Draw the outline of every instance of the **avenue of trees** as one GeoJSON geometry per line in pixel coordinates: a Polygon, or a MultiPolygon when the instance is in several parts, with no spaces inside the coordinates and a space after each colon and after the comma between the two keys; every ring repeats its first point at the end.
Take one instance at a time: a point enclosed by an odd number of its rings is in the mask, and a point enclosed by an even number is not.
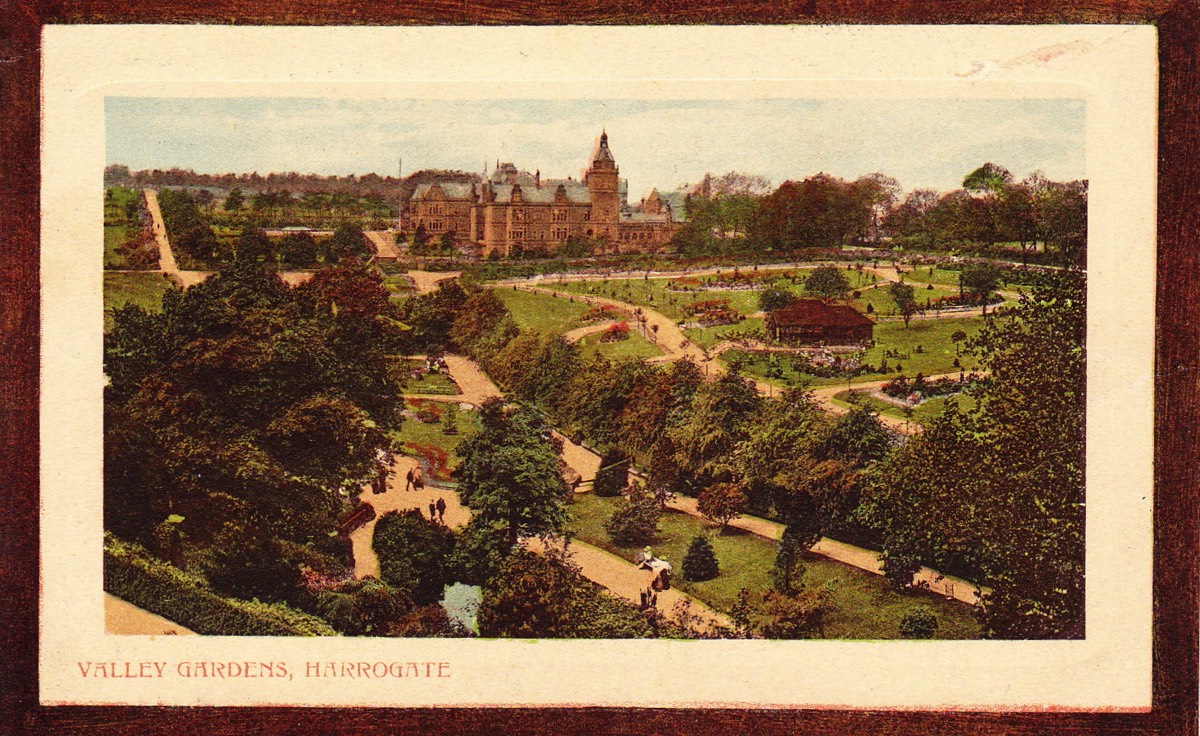
{"type": "Polygon", "coordinates": [[[849,181],[822,173],[797,181],[785,181],[773,190],[761,177],[732,172],[695,187],[687,201],[688,222],[674,240],[675,251],[688,256],[783,253],[797,250],[839,248],[850,244],[991,255],[1001,243],[1019,251],[1022,258],[1045,263],[1082,265],[1087,231],[1087,181],[1056,182],[1036,173],[1018,182],[1005,168],[989,162],[966,175],[961,189],[945,193],[921,189],[903,194],[896,180],[880,172],[849,181]]]}

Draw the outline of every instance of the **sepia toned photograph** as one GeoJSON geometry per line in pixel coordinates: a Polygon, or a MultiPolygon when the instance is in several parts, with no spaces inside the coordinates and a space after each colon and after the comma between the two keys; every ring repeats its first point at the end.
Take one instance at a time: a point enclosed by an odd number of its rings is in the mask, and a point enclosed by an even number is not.
{"type": "Polygon", "coordinates": [[[104,491],[106,626],[110,633],[415,637],[879,639],[1070,639],[1084,637],[1084,451],[1087,208],[1082,99],[872,100],[349,100],[298,98],[106,98],[104,183],[104,491]]]}
{"type": "Polygon", "coordinates": [[[1058,27],[1027,37],[982,29],[938,30],[956,44],[937,54],[914,28],[896,34],[901,69],[862,52],[870,38],[826,29],[522,29],[487,47],[482,29],[337,29],[319,37],[294,29],[160,29],[140,39],[124,29],[60,29],[48,37],[43,273],[46,277],[42,504],[42,702],[139,704],[803,706],[1142,709],[1149,707],[1154,251],[1152,33],[1058,27]],[[343,69],[334,50],[349,40],[408,44],[404,64],[354,54],[343,69]],[[241,57],[216,58],[250,39],[271,52],[262,72],[241,57]],[[690,74],[659,63],[688,47],[690,74]],[[99,55],[109,62],[86,72],[76,62],[99,55]],[[454,51],[445,65],[419,49],[454,51]]]}

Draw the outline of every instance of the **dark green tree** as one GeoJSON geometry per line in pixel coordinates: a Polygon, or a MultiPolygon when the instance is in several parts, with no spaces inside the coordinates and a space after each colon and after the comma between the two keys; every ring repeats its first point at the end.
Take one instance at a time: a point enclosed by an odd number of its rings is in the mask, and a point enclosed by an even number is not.
{"type": "Polygon", "coordinates": [[[382,581],[404,592],[418,605],[431,604],[441,599],[445,585],[451,582],[449,559],[455,544],[455,535],[443,526],[432,524],[416,508],[402,513],[391,511],[378,518],[375,524],[372,546],[379,558],[382,581]]]}
{"type": "Polygon", "coordinates": [[[605,453],[601,459],[593,485],[593,491],[597,497],[614,497],[622,494],[628,484],[630,458],[620,451],[614,448],[605,453]]]}
{"type": "Polygon", "coordinates": [[[850,290],[850,285],[848,279],[840,269],[832,266],[822,266],[813,270],[805,280],[804,289],[805,295],[825,300],[836,300],[843,299],[850,290]]]}
{"type": "Polygon", "coordinates": [[[458,453],[462,459],[455,472],[462,501],[485,523],[504,526],[510,546],[515,546],[520,536],[549,536],[561,532],[568,518],[565,508],[568,492],[560,470],[559,450],[547,427],[535,413],[518,405],[509,405],[500,400],[491,400],[480,408],[481,431],[458,447],[458,453]]]}
{"type": "Polygon", "coordinates": [[[904,613],[899,624],[899,635],[906,639],[933,639],[939,624],[936,615],[926,606],[914,606],[904,613]]]}
{"type": "Polygon", "coordinates": [[[759,297],[759,309],[768,312],[787,307],[795,301],[795,295],[791,292],[784,289],[771,287],[762,291],[759,297]]]}
{"type": "Polygon", "coordinates": [[[642,488],[635,486],[618,505],[612,516],[605,524],[605,529],[612,541],[616,544],[623,546],[645,545],[653,542],[657,534],[661,509],[656,499],[642,488]]]}
{"type": "Polygon", "coordinates": [[[719,565],[713,547],[705,535],[697,535],[690,544],[682,562],[682,573],[684,580],[697,582],[713,579],[719,574],[719,565]]]}

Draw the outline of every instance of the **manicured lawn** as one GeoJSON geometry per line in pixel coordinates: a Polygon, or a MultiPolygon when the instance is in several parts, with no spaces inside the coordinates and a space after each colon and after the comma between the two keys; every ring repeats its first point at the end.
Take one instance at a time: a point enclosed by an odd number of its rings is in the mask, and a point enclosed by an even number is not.
{"type": "MultiPolygon", "coordinates": [[[[729,612],[741,587],[757,592],[766,589],[777,549],[774,542],[732,528],[722,533],[702,519],[677,512],[663,514],[658,541],[652,546],[655,555],[670,562],[674,566],[673,584],[719,610],[729,612]],[[708,534],[722,571],[714,580],[695,583],[684,582],[681,577],[682,559],[691,540],[698,534],[708,534]]],[[[830,638],[877,639],[897,638],[900,618],[913,605],[926,605],[934,611],[939,623],[938,638],[978,638],[981,632],[969,606],[922,593],[901,594],[891,590],[882,577],[815,555],[806,557],[806,584],[831,585],[837,610],[827,622],[826,635],[830,638]]],[[[587,494],[576,494],[570,508],[576,538],[633,561],[642,547],[621,547],[611,543],[602,525],[611,515],[617,500],[587,494]]]]}
{"type": "Polygon", "coordinates": [[[961,409],[966,410],[974,406],[974,399],[964,394],[934,397],[923,402],[912,409],[911,416],[906,417],[903,408],[890,403],[864,392],[841,392],[834,397],[834,401],[844,406],[858,405],[868,408],[878,413],[901,419],[908,419],[913,422],[925,426],[943,414],[948,400],[953,397],[961,409]]]}
{"type": "Polygon", "coordinates": [[[905,268],[903,275],[906,282],[913,283],[928,283],[941,284],[951,288],[956,294],[960,271],[932,267],[932,274],[930,273],[931,267],[918,267],[914,269],[905,268]]]}
{"type": "MultiPolygon", "coordinates": [[[[394,433],[394,437],[400,444],[413,445],[437,448],[449,455],[449,469],[456,467],[459,459],[454,453],[460,444],[476,434],[480,429],[477,411],[459,409],[457,404],[441,402],[434,405],[440,411],[456,411],[458,433],[454,435],[445,434],[441,420],[430,423],[423,423],[412,417],[406,418],[399,431],[394,433]]],[[[424,454],[409,447],[410,452],[415,455],[424,454]]]]}
{"type": "MultiPolygon", "coordinates": [[[[429,372],[417,380],[409,375],[405,376],[405,393],[410,394],[441,395],[457,395],[462,392],[454,381],[445,374],[429,372]]],[[[417,368],[424,363],[420,360],[403,360],[403,366],[406,372],[417,368]]]]}
{"type": "Polygon", "coordinates": [[[727,338],[729,332],[748,332],[757,330],[761,332],[764,328],[764,319],[760,317],[750,317],[738,323],[708,328],[699,328],[687,329],[683,331],[686,336],[706,351],[727,338]]]}
{"type": "Polygon", "coordinates": [[[123,225],[105,225],[104,230],[104,269],[121,269],[126,267],[125,257],[116,249],[127,239],[127,227],[123,225]]]}
{"type": "MultiPolygon", "coordinates": [[[[874,346],[866,351],[860,360],[878,368],[886,359],[889,369],[886,374],[877,372],[856,377],[855,381],[880,380],[898,374],[895,369],[898,364],[905,375],[912,377],[919,373],[929,376],[969,371],[978,366],[975,357],[963,351],[959,357],[960,367],[953,366],[956,355],[955,346],[950,337],[957,331],[963,331],[969,338],[974,336],[985,323],[982,317],[912,320],[907,328],[899,321],[878,322],[874,329],[874,346]],[[917,346],[921,346],[922,352],[917,352],[917,346]]],[[[731,361],[743,361],[743,370],[748,374],[781,385],[787,385],[799,379],[808,379],[812,386],[834,385],[845,382],[845,378],[819,378],[798,374],[792,369],[790,360],[784,355],[775,360],[767,356],[752,356],[740,350],[729,350],[719,357],[728,364],[731,361]],[[773,363],[782,369],[782,376],[768,376],[768,370],[773,363]]]]}
{"type": "Polygon", "coordinates": [[[500,288],[496,288],[496,294],[504,302],[511,312],[517,324],[521,329],[560,334],[564,333],[576,326],[578,318],[591,307],[586,304],[544,294],[500,288]]]}
{"type": "MultiPolygon", "coordinates": [[[[603,296],[633,304],[652,308],[675,320],[682,320],[688,317],[684,307],[696,302],[723,299],[729,300],[731,309],[743,315],[750,315],[759,311],[758,300],[761,289],[718,289],[698,288],[694,290],[675,291],[670,288],[672,280],[664,279],[639,280],[635,279],[618,279],[609,281],[588,281],[549,285],[553,289],[575,293],[603,296]]],[[[706,283],[712,277],[704,277],[701,282],[706,283]]]]}
{"type": "Polygon", "coordinates": [[[655,357],[662,354],[660,350],[638,332],[631,327],[628,337],[624,340],[613,342],[600,342],[601,333],[593,334],[582,339],[577,343],[585,354],[596,353],[610,360],[625,358],[636,358],[643,359],[655,357]]]}
{"type": "Polygon", "coordinates": [[[162,295],[175,284],[162,273],[104,273],[103,292],[105,319],[105,332],[112,328],[112,310],[129,304],[134,304],[155,312],[160,311],[162,295]]]}

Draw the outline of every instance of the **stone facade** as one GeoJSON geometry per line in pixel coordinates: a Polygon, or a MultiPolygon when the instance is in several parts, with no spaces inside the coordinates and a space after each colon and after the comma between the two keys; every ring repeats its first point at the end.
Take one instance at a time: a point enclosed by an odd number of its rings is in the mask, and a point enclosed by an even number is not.
{"type": "Polygon", "coordinates": [[[594,253],[661,252],[681,226],[685,215],[683,197],[676,192],[663,197],[655,189],[636,209],[627,204],[625,183],[608,145],[607,134],[602,134],[582,179],[542,179],[539,171],[532,174],[518,170],[512,163],[498,163],[491,175],[485,175],[481,184],[424,184],[417,188],[410,202],[406,227],[414,229],[421,225],[435,239],[450,231],[459,245],[475,245],[484,256],[498,255],[503,257],[532,252],[551,254],[557,252],[570,239],[589,241],[594,253]]]}

